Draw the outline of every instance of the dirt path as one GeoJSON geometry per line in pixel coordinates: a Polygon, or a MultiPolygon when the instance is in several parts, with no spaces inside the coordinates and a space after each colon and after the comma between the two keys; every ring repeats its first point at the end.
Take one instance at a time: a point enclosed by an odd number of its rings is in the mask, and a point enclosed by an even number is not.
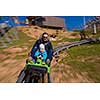
{"type": "Polygon", "coordinates": [[[26,50],[25,49],[19,48],[15,47],[17,48],[13,47],[10,47],[12,48],[4,49],[1,54],[1,51],[0,54],[0,83],[15,83],[20,72],[23,68],[25,64],[25,59],[15,59],[16,55],[18,56],[19,55],[24,53],[22,52],[26,50]]]}
{"type": "Polygon", "coordinates": [[[6,62],[5,60],[1,66],[0,64],[0,82],[3,83],[13,83],[11,82],[15,83],[17,79],[17,77],[20,72],[24,66],[25,60],[17,60],[19,61],[13,60],[6,60],[6,62]]]}

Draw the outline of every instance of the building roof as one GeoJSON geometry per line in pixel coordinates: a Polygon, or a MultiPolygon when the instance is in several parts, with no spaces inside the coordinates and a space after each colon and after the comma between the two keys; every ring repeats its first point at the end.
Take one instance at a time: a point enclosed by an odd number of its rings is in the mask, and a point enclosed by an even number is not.
{"type": "Polygon", "coordinates": [[[65,28],[65,20],[62,18],[51,16],[29,16],[26,18],[30,21],[29,22],[35,21],[35,24],[39,26],[49,27],[60,28],[65,28]]]}
{"type": "Polygon", "coordinates": [[[47,26],[58,27],[64,28],[65,26],[65,20],[62,18],[51,16],[44,16],[45,20],[44,22],[43,20],[43,26],[47,26]]]}

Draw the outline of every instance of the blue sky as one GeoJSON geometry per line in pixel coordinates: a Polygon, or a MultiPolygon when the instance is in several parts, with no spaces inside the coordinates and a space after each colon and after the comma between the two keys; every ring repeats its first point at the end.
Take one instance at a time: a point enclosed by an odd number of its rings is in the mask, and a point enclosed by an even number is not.
{"type": "MultiPolygon", "coordinates": [[[[65,24],[67,29],[71,31],[71,30],[75,29],[79,29],[83,27],[83,16],[58,16],[58,17],[66,19],[65,20],[65,24]]],[[[88,20],[95,18],[94,17],[96,16],[85,16],[86,23],[88,20]]],[[[19,18],[21,21],[25,21],[26,17],[24,16],[19,16],[19,18]]],[[[9,19],[8,18],[8,16],[5,16],[3,20],[3,21],[0,21],[1,22],[3,22],[5,20],[9,19]]]]}
{"type": "MultiPolygon", "coordinates": [[[[78,29],[83,28],[83,16],[58,16],[65,19],[65,23],[68,30],[78,29]]],[[[85,16],[85,18],[86,22],[94,18],[96,16],[85,16]]]]}

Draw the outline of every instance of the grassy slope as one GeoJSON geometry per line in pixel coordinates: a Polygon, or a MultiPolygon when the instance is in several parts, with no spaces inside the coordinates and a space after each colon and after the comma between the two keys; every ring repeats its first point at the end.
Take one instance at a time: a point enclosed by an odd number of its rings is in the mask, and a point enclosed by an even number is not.
{"type": "Polygon", "coordinates": [[[3,83],[7,82],[7,83],[11,82],[15,82],[17,79],[17,77],[19,73],[23,68],[25,64],[25,61],[27,57],[27,55],[30,50],[32,46],[35,41],[35,40],[29,37],[23,33],[21,32],[19,32],[18,37],[19,35],[19,40],[15,40],[11,43],[13,44],[10,44],[6,43],[8,44],[8,48],[2,49],[0,49],[0,54],[2,58],[0,58],[0,73],[1,71],[0,76],[0,82],[5,82],[3,83]],[[20,53],[16,52],[14,53],[10,51],[14,48],[18,48],[22,50],[22,52],[18,52],[20,53]],[[24,51],[24,48],[28,48],[26,49],[24,51]]]}
{"type": "Polygon", "coordinates": [[[79,35],[79,33],[72,33],[68,32],[70,33],[59,33],[57,39],[56,37],[56,41],[52,41],[53,46],[58,46],[60,44],[58,43],[70,42],[79,41],[80,40],[79,35]],[[70,36],[74,36],[73,37],[75,36],[75,38],[70,38],[70,36]]]}
{"type": "MultiPolygon", "coordinates": [[[[100,82],[100,74],[99,71],[100,71],[100,44],[97,43],[98,44],[82,45],[77,47],[74,47],[68,50],[65,50],[65,51],[61,52],[61,54],[63,54],[65,56],[61,58],[60,56],[61,59],[60,62],[58,62],[58,65],[55,65],[56,68],[54,70],[56,70],[57,67],[59,70],[57,72],[60,73],[60,70],[61,68],[59,69],[59,67],[63,67],[63,72],[66,71],[65,73],[65,76],[64,75],[62,75],[63,79],[61,78],[61,80],[63,80],[62,82],[72,82],[70,81],[66,77],[69,76],[69,78],[71,79],[70,74],[68,75],[68,72],[67,71],[69,71],[69,69],[65,68],[67,65],[70,66],[71,69],[70,70],[71,73],[73,73],[73,75],[75,75],[75,73],[79,73],[80,75],[84,76],[82,73],[84,73],[85,74],[85,76],[88,81],[86,81],[85,80],[83,82],[89,82],[90,81],[90,82],[100,82]],[[65,66],[63,66],[61,64],[65,65],[65,66]],[[57,66],[60,65],[59,67],[57,66]],[[64,80],[63,79],[64,79],[64,80]],[[68,80],[68,81],[67,81],[68,80]]],[[[73,38],[66,38],[66,37],[64,37],[61,40],[58,40],[52,43],[54,43],[54,45],[57,45],[57,43],[60,43],[61,42],[62,43],[62,42],[73,42],[73,41],[78,41],[78,40],[81,40],[79,38],[75,38],[73,39],[73,38]]],[[[99,37],[100,35],[99,34],[97,34],[93,36],[95,38],[95,37],[99,37]]],[[[75,80],[74,82],[76,82],[75,80]]],[[[61,72],[62,73],[62,72],[61,72]]],[[[80,82],[81,82],[81,81],[80,82]]]]}
{"type": "MultiPolygon", "coordinates": [[[[12,43],[7,43],[7,47],[8,46],[7,48],[13,47],[19,47],[28,46],[26,47],[31,48],[32,44],[34,43],[36,39],[34,39],[30,37],[29,37],[25,34],[24,33],[19,31],[18,33],[18,37],[19,39],[18,40],[14,40],[15,38],[14,34],[13,37],[13,38],[11,42],[12,43]],[[30,40],[31,40],[31,41],[30,42],[30,40]]],[[[11,33],[12,35],[12,31],[8,33],[6,33],[9,37],[11,33]]],[[[0,50],[2,53],[4,49],[0,48],[0,50]]],[[[3,37],[3,39],[4,39],[4,38],[3,37]]],[[[5,41],[5,43],[6,43],[6,42],[5,41]]]]}
{"type": "Polygon", "coordinates": [[[89,78],[90,78],[95,82],[100,82],[100,44],[94,44],[90,45],[85,45],[77,47],[72,48],[66,51],[65,53],[67,53],[67,57],[66,55],[64,59],[62,59],[61,63],[67,64],[71,66],[72,66],[73,69],[78,72],[86,72],[89,78]]]}
{"type": "MultiPolygon", "coordinates": [[[[75,71],[79,73],[84,72],[86,72],[88,77],[94,81],[95,82],[100,82],[100,72],[99,74],[100,68],[99,69],[100,63],[100,45],[98,44],[93,44],[95,45],[91,44],[93,45],[87,45],[76,47],[74,47],[66,51],[63,51],[64,55],[64,58],[61,59],[57,66],[54,66],[56,68],[52,69],[56,72],[54,72],[54,76],[55,82],[57,82],[56,80],[57,78],[58,77],[59,79],[60,81],[59,82],[68,82],[65,80],[70,79],[71,79],[70,73],[71,73],[75,72],[75,71]],[[69,71],[62,65],[63,67],[60,68],[58,65],[61,65],[60,64],[68,65],[71,67],[69,68],[68,66],[68,69],[72,68],[71,69],[69,74],[67,71],[69,71]],[[58,76],[59,72],[60,72],[60,74],[65,74],[60,76],[60,79],[58,76]],[[65,76],[66,78],[62,77],[65,76]],[[65,73],[63,73],[64,71],[65,73]],[[56,78],[56,74],[57,76],[56,78]],[[61,80],[62,78],[62,81],[61,80]]],[[[8,67],[16,66],[18,62],[20,65],[22,60],[27,58],[27,54],[35,41],[35,40],[25,35],[25,34],[21,32],[20,31],[18,35],[20,39],[21,40],[13,41],[13,43],[8,45],[10,47],[17,47],[24,48],[24,46],[25,46],[29,49],[21,53],[17,53],[13,54],[8,52],[3,51],[3,49],[0,49],[0,53],[6,55],[4,56],[9,55],[6,58],[1,60],[1,62],[4,61],[8,60],[6,59],[16,60],[17,60],[17,61],[16,65],[12,63],[8,65],[10,66],[8,67]],[[16,55],[13,57],[11,56],[16,55]],[[20,63],[19,61],[20,59],[20,63]]],[[[54,46],[56,46],[60,43],[67,42],[71,42],[79,40],[79,38],[68,38],[63,36],[61,39],[61,35],[56,41],[52,41],[53,45],[54,46]]],[[[5,64],[6,63],[2,64],[0,63],[1,64],[0,67],[3,67],[5,64]]],[[[4,82],[5,82],[6,78],[5,80],[1,81],[4,82]]],[[[7,75],[9,76],[9,72],[7,75]]],[[[20,71],[19,68],[18,71],[20,71]]],[[[11,82],[10,79],[9,82],[11,82]]],[[[7,62],[6,65],[8,64],[7,62]]],[[[13,82],[16,80],[12,81],[13,82]]],[[[16,70],[15,68],[14,70],[16,70]]],[[[8,82],[7,80],[6,82],[8,82]]],[[[21,65],[20,66],[21,68],[21,65]]],[[[9,80],[9,77],[8,78],[9,80]]]]}

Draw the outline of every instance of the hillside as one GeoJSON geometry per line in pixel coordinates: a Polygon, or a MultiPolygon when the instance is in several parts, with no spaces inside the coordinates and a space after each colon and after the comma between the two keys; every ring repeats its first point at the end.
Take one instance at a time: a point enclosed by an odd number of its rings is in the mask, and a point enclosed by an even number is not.
{"type": "Polygon", "coordinates": [[[56,81],[54,82],[76,82],[81,83],[86,82],[84,83],[89,82],[100,82],[100,72],[99,74],[100,68],[100,45],[98,44],[91,44],[93,45],[89,44],[91,45],[84,45],[76,47],[70,48],[72,49],[66,50],[60,53],[58,60],[59,59],[57,63],[56,62],[52,70],[54,71],[52,72],[54,72],[52,76],[56,76],[56,77],[52,79],[56,81]]]}
{"type": "MultiPolygon", "coordinates": [[[[14,82],[18,79],[17,78],[18,75],[25,65],[25,60],[26,62],[28,52],[29,52],[36,40],[41,34],[42,33],[46,31],[47,32],[51,35],[50,39],[54,47],[56,47],[56,46],[75,41],[80,40],[79,35],[79,33],[67,32],[59,31],[58,35],[57,33],[56,35],[56,30],[48,29],[37,27],[17,27],[18,31],[19,29],[18,37],[19,35],[19,40],[15,41],[13,41],[13,43],[8,45],[8,48],[2,49],[0,49],[0,82],[14,82]],[[54,38],[52,38],[52,34],[57,36],[54,38]]],[[[60,53],[58,60],[54,58],[52,62],[52,70],[51,74],[52,76],[53,82],[100,82],[99,75],[99,71],[98,73],[99,67],[99,44],[95,44],[93,45],[89,45],[77,47],[72,48],[67,51],[66,50],[60,53]],[[95,49],[96,48],[98,49],[95,49]]]]}

